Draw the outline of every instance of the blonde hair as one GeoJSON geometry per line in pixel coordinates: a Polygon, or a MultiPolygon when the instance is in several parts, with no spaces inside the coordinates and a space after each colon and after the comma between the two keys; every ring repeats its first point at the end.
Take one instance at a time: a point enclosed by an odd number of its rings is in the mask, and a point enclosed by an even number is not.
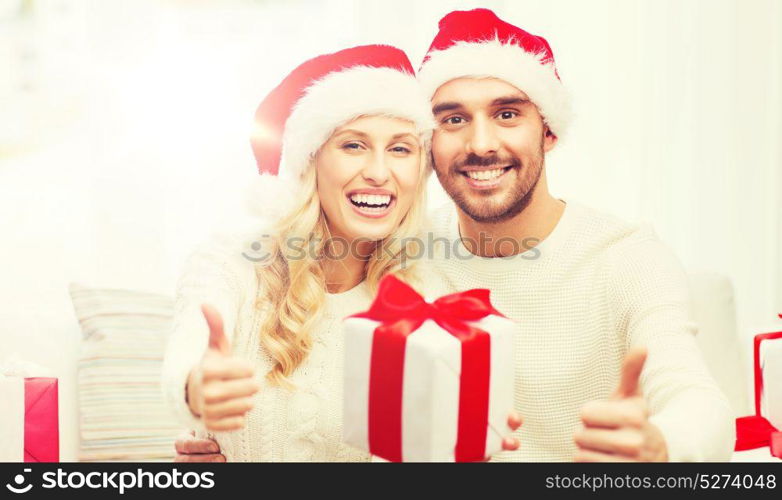
{"type": "MultiPolygon", "coordinates": [[[[328,249],[329,230],[317,191],[317,170],[313,162],[300,177],[302,200],[272,227],[271,263],[256,268],[259,284],[265,291],[265,296],[256,303],[257,308],[265,310],[259,332],[261,344],[272,359],[273,365],[266,377],[271,383],[292,389],[293,385],[288,378],[306,358],[312,346],[311,330],[316,325],[325,302],[327,286],[324,273],[319,261],[328,249]],[[300,247],[292,249],[283,242],[302,242],[300,247]],[[295,250],[297,258],[290,258],[295,250]]],[[[416,286],[421,283],[412,264],[404,259],[410,255],[422,255],[421,229],[426,208],[426,183],[431,171],[428,152],[428,140],[420,139],[420,163],[418,188],[408,213],[403,217],[398,227],[387,237],[379,241],[366,263],[365,278],[370,290],[374,295],[383,276],[393,274],[416,286]]]]}

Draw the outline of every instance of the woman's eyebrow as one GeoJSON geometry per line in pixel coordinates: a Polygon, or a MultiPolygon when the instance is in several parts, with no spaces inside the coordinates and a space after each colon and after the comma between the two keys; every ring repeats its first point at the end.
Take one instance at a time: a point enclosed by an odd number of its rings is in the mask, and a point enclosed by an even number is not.
{"type": "Polygon", "coordinates": [[[403,132],[405,133],[400,133],[396,134],[391,137],[391,141],[397,141],[405,138],[410,139],[416,141],[417,138],[412,134],[408,132],[403,132]]]}
{"type": "Polygon", "coordinates": [[[362,138],[366,138],[367,134],[361,131],[353,129],[344,129],[335,134],[335,137],[337,137],[348,134],[356,135],[362,138]]]}

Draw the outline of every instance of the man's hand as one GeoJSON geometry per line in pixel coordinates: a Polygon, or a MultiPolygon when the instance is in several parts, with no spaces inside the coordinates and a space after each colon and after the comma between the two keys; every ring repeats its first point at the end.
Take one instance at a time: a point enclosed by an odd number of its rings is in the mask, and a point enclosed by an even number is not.
{"type": "Polygon", "coordinates": [[[648,352],[640,347],[630,351],[624,359],[619,386],[609,400],[589,402],[582,407],[581,416],[584,428],[576,433],[574,437],[578,449],[574,458],[576,462],[624,462],[628,461],[651,462],[668,461],[667,448],[664,437],[659,429],[648,420],[648,408],[639,387],[639,380],[648,352]]]}
{"type": "Polygon", "coordinates": [[[177,462],[226,462],[225,455],[220,454],[220,448],[216,441],[209,439],[204,439],[196,438],[192,431],[178,437],[175,443],[176,455],[174,461],[177,462]]]}
{"type": "Polygon", "coordinates": [[[229,344],[223,330],[223,321],[217,310],[205,303],[202,307],[202,312],[209,327],[209,346],[199,365],[194,368],[188,377],[187,388],[187,400],[192,413],[203,418],[206,428],[212,431],[230,431],[242,428],[245,423],[245,415],[253,406],[253,395],[261,388],[255,378],[255,368],[249,361],[239,357],[232,356],[229,344]]]}

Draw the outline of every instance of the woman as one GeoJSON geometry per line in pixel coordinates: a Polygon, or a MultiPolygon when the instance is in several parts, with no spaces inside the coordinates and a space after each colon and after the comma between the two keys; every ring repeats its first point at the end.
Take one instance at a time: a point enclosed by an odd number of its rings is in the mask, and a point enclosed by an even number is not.
{"type": "Polygon", "coordinates": [[[163,383],[168,402],[190,428],[211,431],[228,461],[369,461],[370,455],[341,443],[342,363],[341,318],[367,308],[380,279],[389,272],[416,283],[415,271],[403,261],[420,229],[427,176],[426,145],[434,125],[428,103],[419,93],[411,65],[402,51],[389,46],[364,46],[314,58],[298,67],[261,103],[256,114],[257,131],[251,143],[266,186],[258,194],[266,220],[251,239],[240,236],[206,244],[192,256],[179,283],[173,331],[164,364],[163,383]]]}

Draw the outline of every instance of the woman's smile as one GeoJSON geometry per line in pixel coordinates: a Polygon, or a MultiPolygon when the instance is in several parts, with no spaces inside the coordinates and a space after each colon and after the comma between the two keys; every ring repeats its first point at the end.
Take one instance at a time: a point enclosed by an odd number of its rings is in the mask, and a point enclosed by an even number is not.
{"type": "Polygon", "coordinates": [[[355,213],[363,217],[372,218],[381,218],[390,214],[393,210],[396,204],[396,196],[390,191],[385,189],[369,188],[364,189],[358,189],[349,191],[346,195],[346,199],[355,213]]]}

